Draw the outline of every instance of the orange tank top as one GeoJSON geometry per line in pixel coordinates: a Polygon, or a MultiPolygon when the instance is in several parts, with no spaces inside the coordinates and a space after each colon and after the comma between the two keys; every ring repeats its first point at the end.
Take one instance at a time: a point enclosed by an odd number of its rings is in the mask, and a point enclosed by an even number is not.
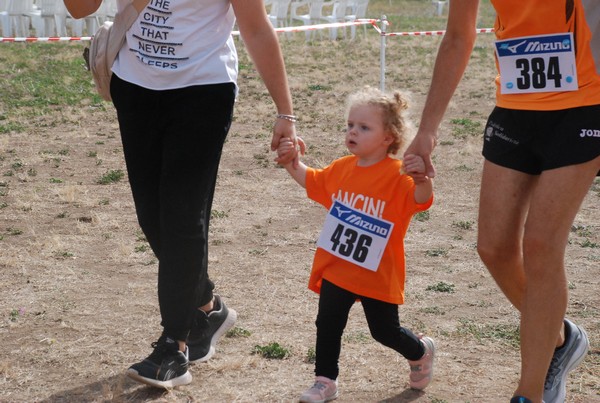
{"type": "MultiPolygon", "coordinates": [[[[500,76],[496,77],[497,91],[497,105],[504,108],[530,110],[555,110],[600,104],[600,0],[491,0],[497,14],[495,25],[496,36],[498,40],[562,33],[572,33],[577,76],[578,90],[574,91],[535,92],[502,94],[500,87],[500,76]]],[[[496,54],[496,61],[498,66],[498,54],[496,54]]]]}

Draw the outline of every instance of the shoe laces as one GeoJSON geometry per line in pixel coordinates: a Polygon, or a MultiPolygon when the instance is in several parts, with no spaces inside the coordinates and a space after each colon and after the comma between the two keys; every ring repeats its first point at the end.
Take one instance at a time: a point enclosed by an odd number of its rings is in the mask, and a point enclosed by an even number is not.
{"type": "Polygon", "coordinates": [[[320,380],[319,381],[315,381],[315,383],[312,387],[311,390],[320,393],[326,389],[327,389],[328,385],[328,384],[320,380]]]}
{"type": "Polygon", "coordinates": [[[545,382],[545,386],[544,384],[545,389],[549,389],[553,386],[556,376],[560,371],[560,369],[558,365],[558,360],[556,356],[554,356],[551,361],[546,377],[545,382]]]}
{"type": "Polygon", "coordinates": [[[206,337],[208,333],[209,326],[208,315],[204,312],[199,310],[196,314],[193,321],[192,328],[197,334],[194,339],[202,339],[206,337]]]}
{"type": "Polygon", "coordinates": [[[327,384],[322,381],[318,380],[320,381],[316,381],[312,387],[312,389],[321,391],[325,390],[328,386],[327,384]]]}
{"type": "Polygon", "coordinates": [[[410,367],[411,372],[421,372],[422,370],[422,364],[418,363],[419,364],[411,364],[410,367]]]}
{"type": "Polygon", "coordinates": [[[166,352],[174,349],[169,347],[166,340],[166,336],[162,336],[156,341],[151,343],[151,347],[153,348],[153,351],[148,358],[152,361],[157,361],[157,358],[163,359],[162,358],[166,352]]]}

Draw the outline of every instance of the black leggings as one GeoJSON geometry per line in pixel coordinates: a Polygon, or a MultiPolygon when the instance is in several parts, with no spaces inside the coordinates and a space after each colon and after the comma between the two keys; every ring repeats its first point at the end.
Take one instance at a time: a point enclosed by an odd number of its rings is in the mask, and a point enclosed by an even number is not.
{"type": "Polygon", "coordinates": [[[425,352],[424,348],[418,337],[409,330],[400,326],[398,314],[398,305],[360,296],[345,290],[323,279],[320,295],[318,316],[316,321],[317,331],[315,376],[322,376],[336,380],[340,371],[338,364],[341,348],[341,342],[343,331],[347,323],[349,311],[356,300],[360,298],[371,334],[376,341],[396,351],[409,360],[419,360],[425,352]]]}
{"type": "Polygon", "coordinates": [[[236,87],[231,83],[195,86],[172,90],[154,91],[129,83],[114,75],[111,81],[111,93],[117,112],[128,174],[139,223],[159,263],[158,284],[158,296],[164,333],[178,340],[186,340],[197,308],[211,301],[214,285],[207,274],[208,256],[208,229],[218,168],[224,142],[231,124],[236,87]]]}

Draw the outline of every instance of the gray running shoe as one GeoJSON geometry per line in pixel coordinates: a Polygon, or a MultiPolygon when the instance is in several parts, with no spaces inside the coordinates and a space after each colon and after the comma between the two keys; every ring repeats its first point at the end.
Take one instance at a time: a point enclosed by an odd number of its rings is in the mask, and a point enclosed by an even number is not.
{"type": "Polygon", "coordinates": [[[584,359],[589,347],[589,341],[586,333],[584,329],[565,319],[565,341],[564,345],[555,351],[545,380],[543,399],[545,403],[564,403],[566,396],[566,381],[568,373],[580,364],[584,359]]]}

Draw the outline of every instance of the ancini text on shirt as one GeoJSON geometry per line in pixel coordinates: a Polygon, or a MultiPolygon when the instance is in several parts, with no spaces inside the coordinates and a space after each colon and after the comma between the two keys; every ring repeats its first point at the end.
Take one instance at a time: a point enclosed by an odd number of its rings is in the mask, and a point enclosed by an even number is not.
{"type": "Polygon", "coordinates": [[[339,189],[337,195],[332,193],[332,201],[336,200],[355,209],[359,210],[367,214],[375,217],[382,218],[386,202],[382,200],[375,200],[374,198],[360,194],[350,193],[339,189]]]}

